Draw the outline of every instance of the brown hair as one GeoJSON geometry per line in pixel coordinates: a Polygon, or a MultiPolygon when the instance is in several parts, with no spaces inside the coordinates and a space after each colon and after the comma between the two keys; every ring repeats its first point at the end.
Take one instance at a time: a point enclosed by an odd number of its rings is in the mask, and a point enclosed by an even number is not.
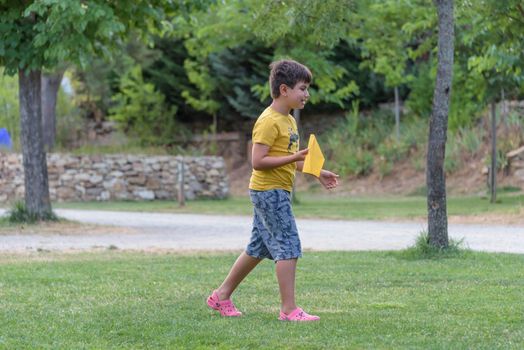
{"type": "Polygon", "coordinates": [[[284,84],[292,88],[294,88],[296,84],[300,82],[311,83],[312,75],[309,69],[305,66],[293,60],[279,60],[270,64],[270,72],[269,81],[272,98],[278,98],[280,95],[280,85],[284,84]]]}

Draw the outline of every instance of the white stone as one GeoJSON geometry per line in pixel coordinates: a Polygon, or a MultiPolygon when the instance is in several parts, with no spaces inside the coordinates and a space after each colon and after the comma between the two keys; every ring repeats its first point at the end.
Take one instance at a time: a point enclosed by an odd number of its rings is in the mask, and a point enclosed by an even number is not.
{"type": "Polygon", "coordinates": [[[135,190],[133,193],[133,194],[141,199],[148,200],[152,200],[155,198],[155,194],[153,191],[147,190],[135,190]]]}
{"type": "Polygon", "coordinates": [[[98,175],[94,175],[89,178],[89,182],[93,184],[98,184],[102,182],[103,178],[103,177],[98,175]]]}
{"type": "Polygon", "coordinates": [[[84,173],[80,173],[76,175],[75,176],[75,181],[88,181],[90,177],[89,174],[84,173]]]}
{"type": "Polygon", "coordinates": [[[123,177],[124,173],[121,171],[113,171],[108,174],[111,177],[123,177]]]}

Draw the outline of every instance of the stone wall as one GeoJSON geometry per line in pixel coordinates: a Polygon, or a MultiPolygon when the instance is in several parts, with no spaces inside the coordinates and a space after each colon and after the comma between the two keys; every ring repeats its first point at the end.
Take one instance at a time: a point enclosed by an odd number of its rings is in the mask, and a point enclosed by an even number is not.
{"type": "MultiPolygon", "coordinates": [[[[188,157],[129,155],[79,156],[67,154],[48,154],[47,159],[51,201],[87,201],[177,199],[179,184],[179,164],[184,163],[184,194],[186,199],[205,198],[224,198],[228,196],[229,190],[225,164],[222,157],[188,157]]],[[[24,198],[24,184],[22,158],[20,154],[0,153],[0,203],[24,198]]]]}

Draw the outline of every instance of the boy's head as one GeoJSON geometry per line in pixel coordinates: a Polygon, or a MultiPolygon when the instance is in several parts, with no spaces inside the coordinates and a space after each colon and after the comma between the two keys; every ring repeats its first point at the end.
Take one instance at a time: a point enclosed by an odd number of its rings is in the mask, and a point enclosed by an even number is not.
{"type": "Polygon", "coordinates": [[[305,66],[293,60],[279,60],[270,64],[271,71],[270,72],[269,80],[272,98],[275,99],[279,97],[281,93],[280,90],[281,85],[284,84],[293,89],[297,83],[302,82],[310,84],[312,79],[312,75],[309,69],[305,66]]]}

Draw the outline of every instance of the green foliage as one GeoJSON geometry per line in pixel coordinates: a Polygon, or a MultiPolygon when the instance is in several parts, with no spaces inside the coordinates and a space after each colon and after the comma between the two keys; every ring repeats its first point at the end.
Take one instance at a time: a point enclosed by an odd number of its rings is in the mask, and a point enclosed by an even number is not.
{"type": "Polygon", "coordinates": [[[120,81],[120,91],[113,98],[115,105],[110,111],[110,118],[115,121],[130,135],[137,138],[144,145],[166,145],[172,143],[175,136],[181,132],[175,120],[176,108],[166,106],[164,95],[155,89],[154,85],[149,83],[144,82],[140,66],[134,66],[131,70],[124,75],[120,81]]]}
{"type": "MultiPolygon", "coordinates": [[[[496,163],[496,167],[497,171],[504,170],[505,168],[506,170],[509,165],[509,161],[506,155],[506,152],[500,149],[497,149],[496,163]]],[[[491,161],[492,159],[491,154],[490,152],[484,160],[484,165],[490,168],[491,168],[491,161]]]]}
{"type": "Polygon", "coordinates": [[[115,83],[111,77],[114,76],[113,69],[113,65],[109,64],[102,59],[94,58],[85,69],[75,68],[72,72],[72,85],[75,93],[73,98],[75,105],[80,108],[83,118],[97,120],[103,120],[107,114],[111,104],[111,97],[113,93],[115,83]]]}
{"type": "Polygon", "coordinates": [[[405,158],[407,155],[410,149],[406,144],[397,139],[392,135],[391,135],[385,139],[384,142],[380,143],[376,149],[378,156],[378,161],[377,163],[379,175],[382,177],[389,174],[393,169],[393,165],[395,162],[405,158]]]}
{"type": "Polygon", "coordinates": [[[52,211],[45,213],[41,216],[35,213],[32,213],[28,211],[24,203],[19,201],[14,204],[12,208],[8,211],[7,215],[9,223],[26,224],[33,224],[42,221],[59,221],[59,219],[52,211]]]}
{"type": "Polygon", "coordinates": [[[472,75],[463,67],[458,63],[454,65],[453,74],[453,83],[448,120],[448,124],[449,130],[454,131],[466,128],[470,128],[474,126],[486,104],[483,102],[485,93],[483,81],[478,76],[472,75]]]}
{"type": "Polygon", "coordinates": [[[359,2],[357,14],[360,23],[352,35],[356,38],[362,40],[363,55],[366,59],[361,66],[371,68],[376,74],[381,74],[385,77],[387,86],[395,87],[410,81],[412,77],[407,70],[407,66],[432,50],[436,41],[432,33],[436,25],[436,11],[428,11],[426,1],[422,0],[388,0],[386,1],[371,1],[359,2]]]}
{"type": "Polygon", "coordinates": [[[378,155],[382,158],[388,161],[393,162],[404,159],[409,151],[408,145],[402,142],[396,140],[396,138],[390,136],[383,141],[383,142],[378,145],[377,150],[378,155]]]}
{"type": "Polygon", "coordinates": [[[194,96],[189,92],[187,90],[182,92],[182,96],[186,99],[187,103],[197,110],[204,111],[211,115],[217,114],[216,113],[220,107],[219,102],[213,98],[213,96],[217,87],[216,80],[211,77],[210,70],[206,62],[199,62],[188,60],[184,61],[184,67],[188,75],[189,81],[195,85],[199,91],[198,96],[194,96]]]}
{"type": "Polygon", "coordinates": [[[505,126],[504,123],[499,123],[499,128],[497,144],[499,151],[505,154],[510,151],[514,150],[518,148],[524,144],[524,116],[520,116],[516,111],[510,113],[506,117],[505,126]]]}
{"type": "Polygon", "coordinates": [[[393,162],[405,158],[414,147],[419,143],[420,139],[413,136],[412,132],[405,134],[410,136],[399,141],[392,135],[394,118],[390,111],[375,111],[367,114],[359,112],[359,104],[354,102],[352,111],[347,113],[344,119],[339,121],[334,127],[321,136],[321,143],[326,145],[325,149],[327,157],[334,170],[341,175],[365,175],[370,173],[376,166],[381,176],[387,175],[391,171],[393,162]]]}
{"type": "MultiPolygon", "coordinates": [[[[389,94],[385,86],[385,78],[381,75],[374,72],[370,69],[361,64],[364,59],[362,56],[362,47],[358,43],[341,40],[333,49],[333,55],[329,57],[332,62],[341,67],[347,72],[337,85],[343,86],[349,77],[353,80],[358,88],[354,93],[343,99],[344,107],[351,105],[347,102],[358,96],[361,106],[365,108],[375,107],[378,102],[386,101],[389,94]]],[[[318,107],[325,109],[327,105],[323,104],[318,107]]]]}
{"type": "Polygon", "coordinates": [[[162,28],[165,16],[173,11],[174,7],[172,1],[154,0],[125,0],[117,3],[98,0],[79,1],[75,0],[43,0],[24,2],[1,2],[0,7],[0,64],[5,66],[8,73],[13,74],[20,69],[39,70],[43,68],[52,68],[62,62],[74,62],[85,68],[93,56],[110,57],[113,49],[131,30],[143,37],[162,28]]]}
{"type": "Polygon", "coordinates": [[[124,43],[116,44],[113,52],[118,58],[109,61],[102,57],[93,57],[90,61],[89,65],[85,67],[75,67],[71,78],[74,90],[74,102],[81,109],[83,117],[97,121],[104,120],[107,115],[112,104],[112,96],[118,92],[121,77],[127,73],[134,65],[140,65],[143,71],[148,69],[157,60],[161,57],[161,53],[149,47],[144,43],[134,38],[130,38],[124,43]]]}
{"type": "Polygon", "coordinates": [[[267,84],[268,68],[271,61],[272,51],[259,44],[247,43],[240,47],[228,49],[216,54],[211,54],[209,63],[215,80],[220,88],[221,100],[222,100],[220,112],[221,116],[226,119],[231,119],[235,114],[239,114],[247,118],[254,118],[258,116],[263,109],[267,106],[268,100],[261,101],[256,95],[251,92],[251,87],[260,84],[267,84]]]}
{"type": "Polygon", "coordinates": [[[444,171],[449,174],[455,171],[462,165],[461,160],[461,149],[459,140],[454,135],[450,133],[447,140],[446,144],[444,166],[444,171]]]}
{"type": "Polygon", "coordinates": [[[0,67],[0,128],[5,127],[10,134],[14,149],[20,148],[19,141],[20,126],[19,119],[19,111],[18,88],[18,79],[15,77],[11,77],[4,74],[4,70],[0,67]]]}
{"type": "Polygon", "coordinates": [[[464,44],[468,67],[472,75],[481,76],[488,88],[487,95],[488,101],[497,98],[502,87],[507,91],[518,91],[521,87],[524,80],[524,22],[522,18],[523,9],[521,1],[517,0],[499,1],[490,0],[481,2],[475,2],[463,1],[458,8],[458,13],[463,25],[469,29],[463,33],[461,40],[464,44]]]}
{"type": "Polygon", "coordinates": [[[423,118],[429,119],[431,112],[434,87],[436,72],[432,61],[428,62],[422,62],[417,65],[417,71],[413,79],[409,82],[408,86],[410,90],[408,98],[405,104],[408,110],[414,115],[423,118]]]}
{"type": "MultiPolygon", "coordinates": [[[[195,12],[185,23],[185,29],[180,29],[191,59],[184,64],[191,82],[197,87],[199,93],[193,94],[185,92],[184,96],[189,104],[212,115],[219,107],[223,84],[219,84],[212,73],[213,55],[222,56],[227,55],[227,49],[237,53],[243,47],[265,47],[265,52],[270,51],[260,60],[256,59],[255,71],[261,71],[259,63],[273,59],[286,57],[298,60],[309,66],[315,77],[311,90],[311,103],[325,102],[334,103],[342,107],[348,98],[358,93],[358,87],[354,81],[347,79],[347,72],[345,68],[330,61],[332,53],[328,50],[340,41],[347,33],[350,14],[349,7],[352,2],[328,0],[320,3],[315,1],[265,2],[251,0],[239,2],[219,2],[211,4],[207,9],[195,12]],[[330,23],[326,26],[318,25],[323,22],[330,23]],[[290,18],[282,22],[281,18],[290,18]],[[319,51],[319,47],[328,49],[319,51]],[[253,16],[245,16],[250,12],[253,16]]],[[[233,107],[243,115],[256,116],[258,112],[253,115],[252,109],[246,111],[246,98],[242,96],[242,87],[251,84],[251,90],[259,97],[260,101],[266,101],[269,95],[267,84],[267,65],[259,77],[257,72],[234,88],[234,98],[225,98],[233,107]]],[[[176,20],[180,27],[180,20],[176,20]]],[[[245,67],[250,65],[239,65],[245,67]]]]}
{"type": "Polygon", "coordinates": [[[459,135],[460,141],[459,141],[464,151],[471,156],[475,155],[482,145],[484,136],[484,129],[476,127],[478,128],[461,128],[457,134],[459,135]]]}
{"type": "MultiPolygon", "coordinates": [[[[144,80],[155,85],[155,88],[159,90],[166,98],[166,103],[170,106],[178,106],[177,117],[181,120],[193,120],[198,111],[188,104],[182,95],[182,91],[188,91],[191,95],[195,95],[197,91],[190,81],[184,68],[184,61],[189,58],[183,39],[176,38],[160,37],[154,37],[154,51],[158,54],[153,61],[146,63],[134,54],[132,56],[136,64],[140,64],[142,68],[144,80]]],[[[142,49],[152,50],[145,47],[142,49]]]]}
{"type": "Polygon", "coordinates": [[[293,0],[291,1],[271,1],[265,2],[251,1],[255,6],[251,7],[255,12],[254,30],[261,39],[273,45],[281,45],[288,42],[294,42],[300,45],[313,47],[318,46],[332,47],[338,43],[340,39],[348,37],[351,29],[350,25],[354,19],[353,13],[355,9],[353,0],[326,0],[321,2],[314,0],[293,0]]]}

